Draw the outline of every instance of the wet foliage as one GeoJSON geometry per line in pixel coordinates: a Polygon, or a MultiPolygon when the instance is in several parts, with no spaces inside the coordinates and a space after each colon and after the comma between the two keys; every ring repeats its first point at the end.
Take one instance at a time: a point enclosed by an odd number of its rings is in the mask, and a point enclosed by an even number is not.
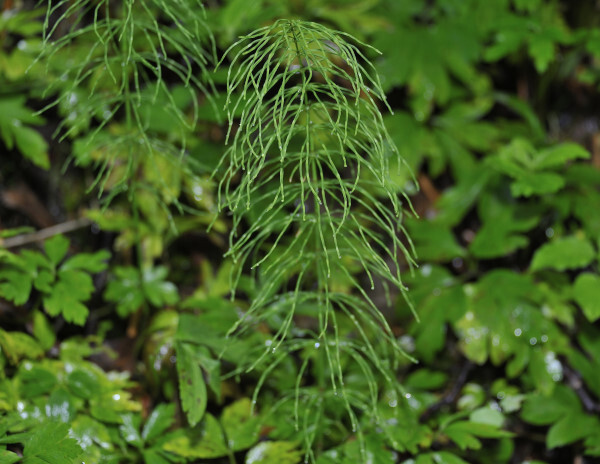
{"type": "Polygon", "coordinates": [[[49,1],[5,0],[0,6],[0,463],[105,463],[326,464],[595,463],[600,457],[600,150],[597,108],[600,79],[600,11],[594,2],[547,0],[260,0],[55,0],[49,1]]]}

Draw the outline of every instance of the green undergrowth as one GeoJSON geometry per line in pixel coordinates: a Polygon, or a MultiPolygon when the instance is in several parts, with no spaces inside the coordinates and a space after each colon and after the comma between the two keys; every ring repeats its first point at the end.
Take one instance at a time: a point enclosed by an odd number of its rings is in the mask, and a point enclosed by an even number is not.
{"type": "Polygon", "coordinates": [[[0,463],[99,463],[332,464],[591,463],[600,458],[600,219],[600,170],[597,117],[600,47],[597,7],[590,2],[526,0],[350,0],[308,1],[90,0],[34,2],[13,0],[0,4],[0,139],[3,151],[0,184],[0,463]]]}

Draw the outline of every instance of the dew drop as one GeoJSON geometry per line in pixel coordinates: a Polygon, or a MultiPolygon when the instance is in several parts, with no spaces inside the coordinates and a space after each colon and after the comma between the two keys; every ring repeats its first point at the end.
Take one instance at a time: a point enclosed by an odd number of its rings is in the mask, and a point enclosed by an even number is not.
{"type": "Polygon", "coordinates": [[[519,328],[518,328],[514,330],[514,335],[518,337],[522,334],[522,330],[519,328]]]}
{"type": "Polygon", "coordinates": [[[462,259],[457,257],[452,260],[452,266],[456,269],[457,269],[461,268],[463,264],[463,260],[462,259]]]}

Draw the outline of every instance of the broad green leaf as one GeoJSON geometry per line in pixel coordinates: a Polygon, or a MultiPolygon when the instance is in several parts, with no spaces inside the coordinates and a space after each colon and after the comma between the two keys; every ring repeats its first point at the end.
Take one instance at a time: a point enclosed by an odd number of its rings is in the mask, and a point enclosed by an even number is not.
{"type": "MultiPolygon", "coordinates": [[[[233,338],[226,339],[227,332],[239,318],[236,312],[236,306],[229,301],[222,298],[211,297],[206,299],[202,298],[189,298],[184,305],[189,308],[195,308],[203,312],[198,315],[184,313],[180,316],[176,335],[176,339],[183,341],[204,345],[220,355],[222,359],[240,364],[242,359],[248,358],[247,342],[233,338]]],[[[210,370],[212,366],[207,364],[206,369],[210,370]]]]}
{"type": "Polygon", "coordinates": [[[36,289],[43,293],[47,293],[48,294],[52,292],[53,287],[55,283],[56,277],[55,272],[47,269],[40,269],[34,279],[33,284],[36,289]]]}
{"type": "Polygon", "coordinates": [[[52,271],[54,270],[54,266],[49,260],[46,256],[39,252],[27,249],[23,249],[20,254],[20,261],[19,265],[23,267],[26,271],[32,275],[40,269],[46,269],[52,271]]]}
{"type": "Polygon", "coordinates": [[[482,365],[488,359],[489,353],[489,346],[488,337],[490,330],[486,322],[475,316],[470,310],[455,324],[460,336],[459,342],[461,349],[467,358],[476,363],[482,365]]]}
{"type": "Polygon", "coordinates": [[[90,298],[94,289],[92,278],[85,272],[73,269],[69,270],[65,270],[61,269],[58,274],[59,279],[52,289],[50,295],[44,297],[44,307],[47,313],[52,316],[62,315],[67,322],[72,322],[78,325],[83,325],[87,319],[89,311],[82,303],[90,298]]]}
{"type": "Polygon", "coordinates": [[[39,396],[48,393],[53,389],[57,382],[57,378],[55,374],[48,369],[28,362],[22,364],[19,373],[20,387],[21,395],[26,398],[30,398],[39,396]]]}
{"type": "Polygon", "coordinates": [[[263,442],[250,449],[246,455],[245,464],[297,464],[301,462],[303,455],[303,453],[297,449],[297,445],[293,442],[279,441],[266,441],[268,442],[263,442]]]}
{"type": "Polygon", "coordinates": [[[480,406],[484,403],[485,399],[485,392],[482,386],[476,383],[467,383],[463,388],[462,394],[458,400],[457,405],[460,410],[471,410],[476,408],[480,406]]]}
{"type": "MultiPolygon", "coordinates": [[[[6,411],[11,410],[18,401],[20,397],[15,382],[5,378],[6,379],[0,380],[0,410],[6,411]]],[[[3,433],[2,425],[0,425],[0,439],[3,433]]],[[[5,423],[7,429],[9,424],[5,423]]],[[[3,361],[0,365],[4,364],[3,361]]]]}
{"type": "Polygon", "coordinates": [[[535,173],[526,172],[528,173],[522,173],[511,185],[511,193],[516,197],[522,196],[527,197],[534,195],[544,195],[557,192],[565,186],[565,180],[561,175],[549,172],[535,173]]]}
{"type": "Polygon", "coordinates": [[[543,394],[551,394],[557,383],[561,381],[563,377],[563,367],[553,351],[545,351],[532,349],[530,355],[528,369],[530,375],[535,385],[537,391],[543,394]]]}
{"type": "Polygon", "coordinates": [[[171,403],[172,404],[161,404],[157,406],[146,420],[142,432],[142,439],[145,441],[149,441],[159,436],[169,428],[171,427],[175,420],[175,405],[171,403]]]}
{"type": "Polygon", "coordinates": [[[16,124],[13,128],[13,134],[15,138],[16,146],[23,155],[37,166],[43,169],[49,169],[50,165],[48,154],[48,145],[46,141],[38,131],[28,127],[16,124]]]}
{"type": "Polygon", "coordinates": [[[575,143],[562,143],[539,151],[535,160],[535,165],[537,169],[559,168],[564,168],[568,161],[578,159],[589,159],[590,155],[588,151],[581,146],[575,143]]]}
{"type": "Polygon", "coordinates": [[[69,463],[80,455],[82,451],[76,440],[68,437],[69,426],[61,422],[48,421],[38,427],[29,440],[26,442],[23,453],[23,463],[36,464],[62,464],[69,463]]]}
{"type": "Polygon", "coordinates": [[[221,392],[221,362],[212,355],[209,349],[204,346],[199,345],[195,347],[196,355],[203,370],[207,385],[212,391],[218,400],[220,402],[221,392]]]}
{"type": "Polygon", "coordinates": [[[1,271],[0,272],[0,296],[10,301],[12,301],[17,305],[22,305],[27,302],[31,293],[33,280],[31,276],[19,270],[13,269],[6,269],[1,271]]]}
{"type": "Polygon", "coordinates": [[[11,363],[15,364],[20,360],[24,358],[29,359],[37,358],[43,356],[43,350],[33,338],[22,332],[7,332],[1,329],[0,330],[0,345],[2,348],[4,353],[11,362],[11,363]]]}
{"type": "Polygon", "coordinates": [[[45,410],[46,414],[49,418],[70,424],[75,416],[76,410],[75,404],[70,394],[64,388],[59,388],[51,393],[45,406],[45,410]]]}
{"type": "MultiPolygon", "coordinates": [[[[593,360],[584,354],[574,349],[568,353],[568,359],[571,366],[580,374],[588,388],[597,395],[600,395],[600,362],[597,360],[593,360]]],[[[591,357],[596,356],[600,351],[596,349],[590,353],[591,357]]]]}
{"type": "Polygon", "coordinates": [[[539,34],[534,34],[529,40],[529,54],[533,57],[536,70],[540,73],[547,71],[548,65],[555,59],[555,44],[551,37],[539,34]]]}
{"type": "Polygon", "coordinates": [[[518,10],[522,10],[532,12],[530,11],[535,11],[540,6],[541,0],[513,0],[513,2],[518,10]]]}
{"type": "Polygon", "coordinates": [[[502,411],[508,414],[515,412],[520,410],[523,402],[526,396],[522,394],[508,394],[502,398],[500,402],[501,408],[502,406],[502,411]]]}
{"type": "Polygon", "coordinates": [[[445,373],[440,371],[436,371],[426,368],[422,368],[410,374],[408,378],[403,383],[406,387],[418,389],[431,390],[435,390],[443,387],[448,380],[448,375],[445,373]]]}
{"type": "Polygon", "coordinates": [[[72,299],[81,301],[85,301],[90,298],[94,290],[93,280],[89,274],[85,272],[77,270],[64,270],[62,269],[58,272],[59,280],[57,285],[63,285],[70,290],[69,294],[72,299]]]}
{"type": "Polygon", "coordinates": [[[479,423],[467,421],[459,421],[451,424],[442,431],[450,438],[462,449],[480,449],[482,443],[475,437],[484,438],[494,438],[511,437],[513,433],[499,429],[498,427],[483,423],[479,423]]]}
{"type": "Polygon", "coordinates": [[[570,365],[580,374],[588,388],[597,396],[600,396],[600,338],[597,332],[592,332],[588,334],[581,334],[578,338],[579,344],[585,350],[582,352],[573,348],[567,355],[570,365]]]}
{"type": "Polygon", "coordinates": [[[195,354],[194,346],[188,343],[180,342],[176,344],[177,358],[177,368],[179,383],[179,389],[182,407],[191,426],[198,424],[204,415],[207,403],[207,394],[206,385],[202,373],[199,360],[195,354]]]}
{"type": "Polygon", "coordinates": [[[548,425],[556,422],[567,413],[581,410],[579,400],[574,392],[569,388],[561,386],[557,386],[553,391],[552,396],[547,396],[539,394],[529,394],[523,404],[521,415],[522,419],[529,423],[536,425],[548,425]]]}
{"type": "Polygon", "coordinates": [[[117,312],[122,317],[126,317],[127,315],[136,311],[147,301],[153,305],[158,307],[174,304],[179,300],[179,295],[176,287],[173,283],[164,280],[168,272],[167,268],[163,266],[156,267],[144,270],[141,274],[138,269],[131,267],[119,267],[115,269],[115,274],[116,278],[110,281],[104,294],[105,298],[110,301],[117,303],[117,312]]]}
{"type": "Polygon", "coordinates": [[[21,457],[17,454],[11,451],[6,450],[4,449],[0,449],[0,464],[12,464],[17,462],[21,460],[21,457]]]}
{"type": "Polygon", "coordinates": [[[92,254],[88,253],[80,253],[70,258],[61,266],[61,270],[70,270],[74,269],[83,270],[92,273],[97,273],[103,271],[108,267],[106,262],[111,256],[109,252],[105,250],[102,250],[92,254]]]}
{"type": "Polygon", "coordinates": [[[600,426],[595,426],[591,433],[586,438],[584,442],[584,446],[586,447],[585,453],[590,456],[600,457],[600,426]]]}
{"type": "Polygon", "coordinates": [[[95,443],[103,449],[108,450],[113,449],[113,443],[109,432],[105,425],[97,421],[86,415],[78,415],[71,424],[72,436],[76,439],[85,450],[95,443]]]}
{"type": "Polygon", "coordinates": [[[424,265],[419,272],[419,287],[415,287],[411,296],[415,302],[415,306],[419,308],[419,316],[429,322],[425,324],[415,323],[410,333],[415,336],[416,351],[423,360],[431,361],[444,345],[446,340],[447,324],[455,322],[462,317],[466,309],[466,300],[463,286],[458,285],[448,270],[436,266],[424,265]]]}
{"type": "Polygon", "coordinates": [[[141,408],[140,403],[131,399],[131,393],[121,390],[116,389],[104,391],[102,393],[94,395],[88,400],[90,405],[90,413],[92,417],[106,423],[121,424],[123,413],[134,412],[138,412],[141,408]]]}
{"type": "Polygon", "coordinates": [[[469,418],[471,422],[490,425],[491,426],[501,428],[505,420],[504,414],[497,410],[487,406],[488,407],[479,408],[475,410],[470,414],[469,418]]]}
{"type": "MultiPolygon", "coordinates": [[[[11,228],[0,231],[0,239],[7,238],[17,236],[22,234],[26,234],[35,232],[35,228],[30,226],[22,226],[20,227],[11,228]]],[[[3,242],[0,240],[0,246],[3,242]]]]}
{"type": "Polygon", "coordinates": [[[342,447],[343,450],[348,463],[363,462],[370,462],[384,464],[395,464],[395,459],[394,454],[388,447],[382,434],[372,433],[364,435],[364,455],[361,450],[361,446],[357,440],[348,440],[342,447]]]}
{"type": "Polygon", "coordinates": [[[424,261],[435,261],[440,262],[449,261],[457,257],[462,257],[466,254],[464,249],[457,243],[453,233],[449,226],[434,221],[420,220],[411,220],[407,222],[407,227],[415,245],[417,256],[424,261]]]}
{"type": "Polygon", "coordinates": [[[70,287],[61,282],[59,282],[54,288],[52,294],[44,298],[44,307],[47,313],[52,316],[62,315],[67,322],[71,322],[80,326],[84,325],[89,313],[88,309],[79,301],[74,299],[70,291],[70,287]]]}
{"type": "Polygon", "coordinates": [[[141,422],[141,418],[139,415],[129,414],[124,414],[122,417],[122,422],[119,428],[120,433],[124,440],[128,443],[138,448],[142,448],[144,443],[142,438],[139,432],[139,427],[141,422]]]}
{"type": "Polygon", "coordinates": [[[40,345],[42,349],[47,350],[51,348],[54,344],[56,340],[56,335],[54,330],[48,320],[41,311],[36,310],[33,314],[33,332],[40,345]]]}
{"type": "Polygon", "coordinates": [[[573,144],[565,144],[537,151],[529,140],[517,138],[501,149],[496,157],[490,158],[489,163],[507,175],[514,179],[510,189],[514,197],[520,196],[529,197],[533,195],[542,195],[557,192],[566,185],[566,177],[556,172],[551,172],[544,169],[555,169],[561,167],[570,159],[584,158],[588,156],[586,151],[577,145],[573,144]]]}
{"type": "MultiPolygon", "coordinates": [[[[181,184],[181,178],[182,164],[173,159],[172,157],[163,155],[159,153],[154,153],[148,157],[145,166],[145,171],[146,179],[159,191],[163,201],[167,204],[171,204],[176,199],[180,196],[181,184]]],[[[153,216],[148,219],[152,222],[163,215],[159,210],[153,216]]],[[[140,205],[143,209],[144,205],[140,205]]]]}
{"type": "Polygon", "coordinates": [[[504,256],[526,246],[529,242],[528,238],[519,232],[525,232],[536,226],[539,222],[539,214],[513,202],[505,202],[493,195],[483,194],[479,202],[478,211],[483,221],[483,225],[469,246],[470,251],[478,258],[492,258],[504,256]]]}
{"type": "Polygon", "coordinates": [[[534,271],[540,270],[546,268],[551,268],[560,271],[585,267],[595,259],[596,255],[594,249],[588,240],[575,236],[567,236],[569,237],[560,238],[545,244],[536,251],[533,257],[530,269],[534,271]]]}
{"type": "Polygon", "coordinates": [[[38,166],[44,169],[49,169],[49,160],[47,152],[47,143],[40,133],[24,124],[40,124],[44,121],[41,117],[34,115],[33,111],[25,106],[25,96],[19,96],[15,97],[3,97],[0,101],[0,134],[7,148],[10,149],[17,147],[24,157],[28,159],[38,166]]]}
{"type": "Polygon", "coordinates": [[[484,57],[486,61],[497,61],[508,55],[517,51],[525,39],[528,23],[523,19],[523,23],[518,25],[517,27],[508,27],[500,29],[496,34],[495,42],[485,50],[484,57]]]}
{"type": "MultiPolygon", "coordinates": [[[[387,129],[396,145],[403,160],[406,162],[413,172],[417,170],[421,162],[423,155],[421,152],[421,148],[428,140],[427,136],[428,134],[424,127],[416,121],[412,115],[404,111],[399,111],[391,115],[387,115],[384,119],[387,129]]],[[[402,186],[410,177],[410,173],[403,170],[390,170],[395,182],[402,186]]]]}
{"type": "Polygon", "coordinates": [[[65,236],[61,235],[57,235],[49,239],[44,242],[44,247],[47,255],[51,262],[56,266],[62,261],[66,254],[69,248],[70,242],[65,236]]]}
{"type": "Polygon", "coordinates": [[[220,424],[215,417],[207,413],[200,424],[194,428],[181,430],[179,434],[171,438],[163,445],[163,449],[183,457],[193,459],[204,458],[208,459],[222,457],[228,455],[230,451],[226,444],[220,424]]]}
{"type": "Polygon", "coordinates": [[[168,304],[173,304],[177,302],[179,298],[176,286],[173,283],[163,280],[167,277],[168,269],[162,266],[158,266],[143,271],[143,284],[144,292],[149,302],[158,307],[168,304]]]}
{"type": "Polygon", "coordinates": [[[595,417],[574,411],[570,412],[552,426],[548,432],[546,439],[546,445],[548,449],[551,449],[569,444],[585,438],[594,432],[594,430],[600,429],[600,421],[595,417]]]}
{"type": "Polygon", "coordinates": [[[481,448],[481,443],[473,433],[473,427],[467,422],[457,422],[444,429],[444,434],[458,445],[461,450],[472,449],[476,450],[481,448]]]}
{"type": "Polygon", "coordinates": [[[103,296],[108,300],[117,304],[117,312],[119,316],[124,317],[138,310],[143,304],[145,300],[139,271],[132,267],[117,267],[114,272],[115,278],[109,282],[103,296]]]}
{"type": "Polygon", "coordinates": [[[587,319],[592,323],[600,318],[600,278],[598,275],[590,273],[585,273],[578,276],[573,287],[573,296],[575,300],[581,307],[587,319]]]}
{"type": "Polygon", "coordinates": [[[85,399],[89,399],[97,395],[100,391],[100,379],[98,375],[90,369],[86,369],[81,366],[70,371],[66,378],[66,384],[73,394],[85,399]]]}
{"type": "Polygon", "coordinates": [[[258,441],[260,424],[258,418],[252,415],[252,405],[250,399],[243,398],[233,403],[225,408],[221,417],[221,421],[229,446],[232,451],[238,451],[248,448],[258,441]]]}
{"type": "Polygon", "coordinates": [[[143,449],[142,452],[143,460],[144,464],[171,464],[173,461],[162,456],[166,453],[161,452],[161,450],[155,449],[143,449]]]}

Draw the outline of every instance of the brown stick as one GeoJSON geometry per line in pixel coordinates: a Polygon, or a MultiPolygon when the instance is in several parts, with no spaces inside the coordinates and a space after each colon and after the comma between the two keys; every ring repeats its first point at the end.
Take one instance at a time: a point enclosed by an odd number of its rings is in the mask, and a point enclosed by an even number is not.
{"type": "Polygon", "coordinates": [[[20,235],[4,239],[0,239],[0,246],[6,248],[12,248],[34,243],[40,242],[53,236],[74,231],[88,226],[93,222],[89,219],[84,217],[69,221],[42,229],[33,233],[20,235]]]}

